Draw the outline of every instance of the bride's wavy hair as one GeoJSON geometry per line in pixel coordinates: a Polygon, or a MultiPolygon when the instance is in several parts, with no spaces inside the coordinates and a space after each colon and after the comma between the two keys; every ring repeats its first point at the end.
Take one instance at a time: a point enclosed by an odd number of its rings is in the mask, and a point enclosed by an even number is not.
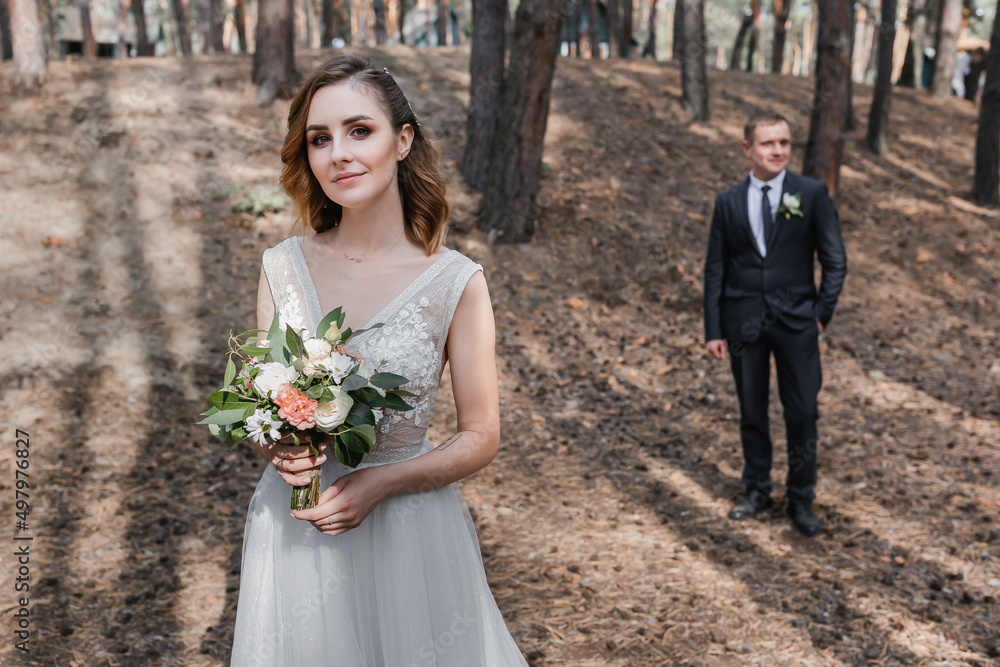
{"type": "Polygon", "coordinates": [[[429,256],[444,242],[449,212],[444,181],[440,173],[440,150],[421,128],[409,103],[394,79],[386,70],[377,68],[371,59],[351,54],[338,54],[322,65],[306,79],[291,102],[288,116],[287,130],[281,150],[282,170],[279,183],[295,205],[304,231],[308,227],[319,233],[338,225],[342,217],[342,206],[327,197],[309,166],[306,137],[307,116],[314,96],[321,88],[346,82],[364,87],[390,120],[396,134],[407,124],[411,125],[414,135],[408,155],[398,164],[397,181],[403,207],[405,232],[410,242],[423,247],[429,256]]]}

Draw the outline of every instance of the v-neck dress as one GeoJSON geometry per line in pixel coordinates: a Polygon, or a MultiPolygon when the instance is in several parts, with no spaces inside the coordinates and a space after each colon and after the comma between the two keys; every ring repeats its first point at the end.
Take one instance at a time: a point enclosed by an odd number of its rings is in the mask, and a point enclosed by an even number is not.
{"type": "MultiPolygon", "coordinates": [[[[246,522],[232,664],[237,667],[503,667],[527,664],[510,634],[489,589],[472,520],[457,485],[382,500],[360,526],[339,536],[327,536],[289,514],[290,488],[271,466],[267,466],[250,501],[246,522]]],[[[482,267],[452,249],[439,258],[370,320],[384,325],[351,338],[349,347],[384,370],[406,376],[414,410],[404,413],[388,411],[378,425],[376,444],[360,464],[365,467],[405,460],[426,453],[434,446],[425,437],[443,367],[444,348],[452,317],[468,281],[482,267]]],[[[323,315],[298,237],[293,237],[264,252],[263,265],[281,324],[314,331],[323,315]]],[[[321,481],[324,488],[349,471],[332,456],[323,464],[321,481]]]]}

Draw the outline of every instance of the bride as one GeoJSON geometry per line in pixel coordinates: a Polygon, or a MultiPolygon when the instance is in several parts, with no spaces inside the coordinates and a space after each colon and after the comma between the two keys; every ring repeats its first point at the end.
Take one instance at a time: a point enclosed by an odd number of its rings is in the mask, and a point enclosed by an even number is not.
{"type": "Polygon", "coordinates": [[[280,441],[254,446],[268,462],[248,508],[232,666],[455,667],[526,665],[488,589],[475,530],[455,482],[483,468],[496,456],[499,439],[499,407],[491,301],[481,267],[443,244],[448,214],[437,149],[421,128],[408,102],[389,72],[356,55],[337,55],[306,79],[290,106],[281,180],[311,236],[294,236],[265,251],[257,301],[257,326],[266,330],[276,311],[282,324],[315,330],[323,315],[341,305],[353,330],[383,325],[352,337],[349,346],[373,367],[407,377],[413,411],[385,413],[377,425],[377,442],[357,469],[346,468],[323,452],[318,459],[280,441]],[[457,412],[457,432],[437,447],[424,439],[444,363],[449,362],[457,412]],[[315,508],[289,512],[290,486],[308,483],[304,470],[321,464],[324,489],[315,508]]]}

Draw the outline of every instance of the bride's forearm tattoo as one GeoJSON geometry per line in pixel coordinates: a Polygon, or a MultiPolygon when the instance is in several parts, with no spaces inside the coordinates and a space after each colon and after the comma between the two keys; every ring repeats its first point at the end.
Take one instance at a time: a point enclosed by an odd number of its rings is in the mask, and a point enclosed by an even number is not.
{"type": "Polygon", "coordinates": [[[450,438],[436,448],[438,451],[442,451],[446,449],[455,442],[462,437],[462,434],[455,434],[450,438]]]}

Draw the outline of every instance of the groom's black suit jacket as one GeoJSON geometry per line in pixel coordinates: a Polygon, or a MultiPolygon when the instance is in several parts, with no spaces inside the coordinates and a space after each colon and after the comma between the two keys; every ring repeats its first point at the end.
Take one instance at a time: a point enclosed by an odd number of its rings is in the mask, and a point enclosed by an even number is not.
{"type": "Polygon", "coordinates": [[[755,341],[776,319],[792,330],[804,331],[818,320],[825,326],[831,320],[846,274],[846,257],[836,209],[823,182],[786,171],[781,194],[801,194],[802,217],[776,214],[771,236],[765,239],[766,257],[762,257],[753,236],[748,211],[749,178],[716,197],[704,274],[704,301],[706,340],[755,341]],[[814,283],[814,255],[822,265],[822,278],[818,293],[814,283]]]}

